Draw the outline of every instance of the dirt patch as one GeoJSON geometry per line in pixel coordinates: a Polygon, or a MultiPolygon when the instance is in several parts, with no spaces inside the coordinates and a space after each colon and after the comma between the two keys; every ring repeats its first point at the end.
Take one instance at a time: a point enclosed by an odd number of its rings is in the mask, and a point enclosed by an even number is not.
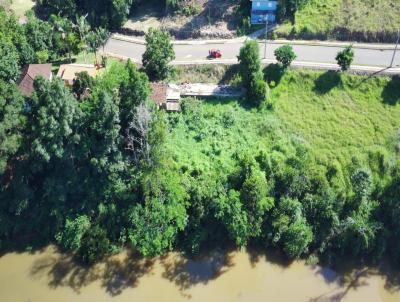
{"type": "Polygon", "coordinates": [[[141,6],[137,13],[134,13],[122,29],[123,34],[140,36],[145,34],[151,27],[166,30],[176,39],[186,39],[209,38],[227,39],[236,37],[236,22],[235,13],[237,6],[237,1],[233,0],[193,0],[188,2],[192,6],[196,8],[196,13],[192,15],[176,14],[167,14],[161,9],[150,3],[145,6],[141,6]]]}

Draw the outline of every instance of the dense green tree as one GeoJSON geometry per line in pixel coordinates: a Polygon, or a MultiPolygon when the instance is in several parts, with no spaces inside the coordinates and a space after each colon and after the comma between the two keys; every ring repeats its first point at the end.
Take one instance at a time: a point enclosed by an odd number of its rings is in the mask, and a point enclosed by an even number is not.
{"type": "MultiPolygon", "coordinates": [[[[46,52],[54,58],[55,54],[54,53],[55,49],[53,45],[53,26],[48,22],[43,21],[37,18],[34,15],[30,15],[27,23],[24,27],[26,36],[28,42],[36,53],[37,54],[41,52],[46,52]]],[[[36,60],[38,61],[38,57],[36,60]]]]}
{"type": "Polygon", "coordinates": [[[82,100],[81,99],[84,94],[92,89],[94,85],[94,79],[86,72],[81,72],[76,75],[76,78],[73,83],[72,90],[75,94],[77,96],[78,100],[82,100]]]}
{"type": "Polygon", "coordinates": [[[342,71],[345,71],[349,69],[354,59],[354,51],[352,45],[348,46],[337,54],[336,59],[336,60],[342,71]]]}
{"type": "Polygon", "coordinates": [[[12,14],[7,14],[0,6],[0,39],[5,39],[9,42],[13,44],[13,48],[9,51],[14,51],[14,46],[18,54],[18,58],[17,62],[21,68],[23,66],[26,64],[33,63],[35,60],[35,54],[33,49],[31,45],[27,41],[27,36],[26,38],[24,27],[20,25],[16,16],[12,14]]]}
{"type": "MultiPolygon", "coordinates": [[[[122,169],[120,145],[121,144],[120,127],[118,100],[116,97],[106,92],[101,91],[96,93],[88,100],[86,105],[91,106],[91,110],[87,113],[85,127],[87,132],[84,134],[85,140],[84,150],[89,158],[90,165],[96,172],[97,178],[101,174],[106,180],[109,173],[116,172],[122,169]]],[[[99,183],[101,180],[99,177],[98,179],[99,183]]]]}
{"type": "Polygon", "coordinates": [[[283,69],[287,69],[291,64],[293,60],[295,60],[297,56],[296,55],[293,50],[292,46],[288,45],[284,45],[275,50],[274,54],[278,62],[282,64],[283,69]]]}
{"type": "Polygon", "coordinates": [[[375,248],[379,248],[376,243],[379,241],[379,237],[383,235],[381,232],[382,228],[382,224],[373,217],[378,207],[378,203],[370,201],[364,201],[360,204],[359,208],[351,212],[349,216],[341,223],[342,233],[338,239],[338,245],[343,254],[349,253],[355,256],[360,256],[367,255],[372,252],[375,248]]]}
{"type": "Polygon", "coordinates": [[[231,177],[236,187],[229,191],[226,198],[222,198],[216,201],[216,214],[217,218],[222,220],[228,231],[232,239],[240,246],[245,246],[252,237],[257,237],[261,235],[261,229],[265,214],[272,208],[274,203],[273,199],[268,196],[267,182],[264,173],[260,171],[256,162],[249,155],[245,155],[240,161],[240,166],[235,174],[231,177]]]}
{"type": "Polygon", "coordinates": [[[340,232],[340,227],[341,223],[340,218],[343,211],[343,203],[335,193],[333,190],[329,189],[319,194],[306,194],[303,205],[304,211],[307,221],[312,222],[311,226],[314,234],[315,242],[317,243],[319,252],[323,253],[327,250],[332,247],[334,241],[340,232]]]}
{"type": "Polygon", "coordinates": [[[82,238],[85,234],[90,228],[91,224],[89,219],[86,215],[82,215],[75,218],[76,219],[71,219],[67,218],[65,223],[65,227],[63,228],[61,232],[56,235],[56,240],[63,248],[74,251],[78,251],[80,249],[82,242],[82,238]]]}
{"type": "Polygon", "coordinates": [[[0,33],[0,80],[11,82],[16,82],[20,74],[19,67],[19,55],[17,50],[10,40],[0,33]]]}
{"type": "Polygon", "coordinates": [[[75,17],[75,16],[77,12],[77,1],[73,0],[37,0],[38,8],[43,12],[49,15],[52,14],[64,16],[67,16],[71,18],[75,17]]]}
{"type": "Polygon", "coordinates": [[[279,202],[273,213],[272,230],[272,243],[281,245],[288,257],[293,258],[298,258],[302,255],[308,252],[308,249],[313,240],[313,233],[303,214],[301,203],[297,199],[287,198],[282,198],[279,202]]]}
{"type": "Polygon", "coordinates": [[[101,26],[109,28],[118,29],[122,26],[136,1],[134,0],[65,0],[39,0],[38,3],[39,10],[48,15],[53,14],[59,15],[73,19],[78,15],[84,16],[87,15],[88,22],[93,26],[101,26]]]}
{"type": "Polygon", "coordinates": [[[128,234],[129,242],[145,256],[153,256],[162,254],[165,251],[171,249],[176,238],[178,232],[185,228],[187,222],[186,203],[186,193],[179,181],[178,174],[172,171],[158,169],[146,175],[143,180],[143,188],[145,199],[144,204],[138,204],[131,208],[129,212],[129,221],[131,225],[128,229],[128,234]]]}
{"type": "Polygon", "coordinates": [[[79,257],[82,262],[86,264],[91,265],[100,260],[109,253],[110,247],[110,242],[108,238],[107,239],[107,234],[105,230],[98,226],[94,226],[86,231],[84,235],[82,236],[81,240],[81,244],[79,250],[79,257]]]}
{"type": "Polygon", "coordinates": [[[244,87],[249,87],[255,74],[260,73],[261,63],[259,53],[259,47],[257,41],[253,40],[248,40],[240,50],[238,58],[240,64],[239,71],[244,87]]]}
{"type": "Polygon", "coordinates": [[[358,169],[352,174],[351,179],[352,187],[357,199],[361,200],[360,201],[364,200],[368,198],[372,191],[372,184],[373,184],[371,172],[368,169],[364,168],[360,168],[362,169],[358,169]]]}
{"type": "Polygon", "coordinates": [[[120,90],[121,101],[120,103],[121,123],[122,131],[125,132],[129,128],[129,124],[133,122],[136,114],[136,109],[139,105],[147,102],[150,94],[150,90],[149,83],[147,76],[143,73],[137,70],[136,66],[128,59],[125,69],[127,73],[127,77],[121,85],[120,90]]]}
{"type": "Polygon", "coordinates": [[[0,142],[1,140],[0,149],[0,175],[2,175],[10,158],[15,155],[20,146],[22,138],[22,131],[24,128],[25,122],[25,118],[23,114],[24,106],[25,103],[23,97],[14,85],[0,81],[0,142]]]}
{"type": "Polygon", "coordinates": [[[242,79],[242,83],[246,90],[247,101],[252,104],[258,106],[262,103],[267,99],[267,86],[263,78],[261,70],[261,63],[259,55],[259,47],[257,41],[251,40],[246,42],[244,46],[240,49],[240,53],[238,57],[239,63],[239,73],[242,79]]]}
{"type": "Polygon", "coordinates": [[[53,27],[53,41],[54,51],[58,53],[56,54],[61,57],[68,55],[71,62],[72,55],[77,55],[81,50],[82,44],[77,33],[76,32],[75,27],[72,21],[66,18],[60,17],[61,16],[52,15],[49,21],[53,27]]]}
{"type": "Polygon", "coordinates": [[[171,74],[172,68],[169,64],[171,61],[175,59],[175,55],[170,35],[166,32],[151,28],[146,35],[146,50],[142,57],[142,61],[144,69],[151,80],[159,81],[164,80],[171,74]]]}
{"type": "Polygon", "coordinates": [[[41,77],[35,79],[35,92],[31,98],[30,107],[30,111],[28,117],[28,136],[30,140],[28,148],[33,161],[35,161],[39,164],[48,162],[53,159],[69,158],[72,151],[71,146],[78,142],[79,137],[73,132],[80,114],[77,101],[76,101],[60,79],[54,79],[51,81],[47,81],[41,77]]]}

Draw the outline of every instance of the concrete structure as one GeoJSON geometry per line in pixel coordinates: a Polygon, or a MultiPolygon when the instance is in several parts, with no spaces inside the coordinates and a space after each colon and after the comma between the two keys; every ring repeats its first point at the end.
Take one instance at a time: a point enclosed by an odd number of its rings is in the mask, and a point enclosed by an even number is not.
{"type": "Polygon", "coordinates": [[[251,23],[254,24],[265,24],[266,20],[266,18],[268,18],[268,22],[272,24],[276,22],[276,15],[278,3],[278,1],[272,0],[251,0],[252,1],[251,18],[251,23]]]}
{"type": "Polygon", "coordinates": [[[65,65],[61,65],[57,74],[57,77],[61,78],[64,82],[66,86],[70,87],[72,86],[77,74],[81,72],[87,72],[91,77],[95,77],[101,70],[102,69],[98,66],[89,64],[63,64],[65,65]]]}
{"type": "Polygon", "coordinates": [[[178,86],[172,84],[152,83],[150,84],[152,92],[151,98],[158,106],[160,108],[164,109],[169,112],[175,112],[180,111],[180,100],[181,96],[180,91],[178,86]]]}
{"type": "Polygon", "coordinates": [[[216,97],[239,97],[243,95],[245,91],[241,88],[237,88],[232,86],[226,85],[207,84],[199,83],[194,83],[192,84],[184,84],[180,85],[180,90],[181,96],[209,97],[213,96],[216,97]]]}
{"type": "Polygon", "coordinates": [[[21,77],[18,83],[19,88],[21,91],[23,95],[30,97],[34,91],[34,80],[37,76],[41,76],[47,80],[51,80],[52,76],[52,64],[32,64],[28,65],[23,69],[21,77]]]}

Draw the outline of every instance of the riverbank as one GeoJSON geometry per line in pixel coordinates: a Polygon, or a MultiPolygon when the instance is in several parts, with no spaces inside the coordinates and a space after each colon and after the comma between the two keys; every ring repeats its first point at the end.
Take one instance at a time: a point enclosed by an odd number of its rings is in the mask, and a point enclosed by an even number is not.
{"type": "Polygon", "coordinates": [[[135,257],[126,252],[110,258],[104,262],[89,269],[76,266],[68,256],[57,253],[54,247],[50,247],[39,253],[7,254],[0,258],[0,296],[2,302],[37,302],[56,301],[61,302],[100,301],[209,301],[289,301],[347,301],[392,302],[400,300],[400,292],[389,286],[384,277],[379,275],[373,269],[363,268],[344,275],[338,274],[332,270],[318,266],[306,266],[304,262],[295,262],[288,266],[283,266],[272,262],[263,255],[235,251],[220,253],[214,252],[195,261],[183,257],[173,252],[163,257],[147,260],[135,257]]]}

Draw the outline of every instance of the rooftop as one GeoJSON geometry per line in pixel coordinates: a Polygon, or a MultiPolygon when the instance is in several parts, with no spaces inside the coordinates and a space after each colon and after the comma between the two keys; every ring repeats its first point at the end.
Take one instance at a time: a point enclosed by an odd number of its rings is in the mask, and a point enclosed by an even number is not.
{"type": "Polygon", "coordinates": [[[89,64],[65,64],[60,66],[57,76],[64,80],[65,84],[72,85],[73,81],[76,77],[76,73],[77,74],[81,72],[87,72],[91,77],[95,77],[99,72],[101,70],[97,66],[89,64]]]}
{"type": "Polygon", "coordinates": [[[34,80],[37,76],[41,76],[48,80],[50,80],[52,76],[51,70],[52,68],[52,64],[30,64],[25,67],[23,71],[18,85],[22,93],[26,96],[30,96],[34,91],[34,85],[33,87],[34,80]]]}

